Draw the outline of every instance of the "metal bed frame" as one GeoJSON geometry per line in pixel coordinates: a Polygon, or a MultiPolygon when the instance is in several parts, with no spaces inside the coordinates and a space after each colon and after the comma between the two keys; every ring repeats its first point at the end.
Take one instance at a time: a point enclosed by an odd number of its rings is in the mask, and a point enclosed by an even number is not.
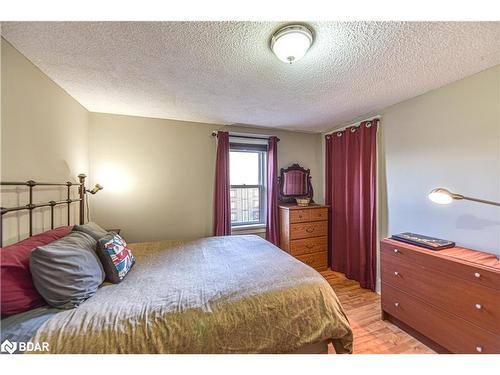
{"type": "Polygon", "coordinates": [[[85,183],[86,174],[78,174],[79,183],[72,182],[68,181],[63,183],[54,183],[38,182],[31,180],[23,182],[0,182],[0,186],[27,186],[29,195],[29,203],[21,206],[7,207],[1,207],[0,230],[0,246],[3,246],[3,221],[4,215],[10,212],[21,211],[27,210],[29,214],[29,237],[33,236],[33,210],[45,207],[50,207],[51,229],[54,229],[54,208],[59,205],[67,204],[67,224],[71,226],[71,216],[70,211],[71,207],[71,203],[79,202],[79,224],[84,224],[85,216],[85,196],[86,192],[85,183]],[[52,200],[47,202],[33,204],[33,196],[36,186],[67,186],[67,199],[56,201],[52,200]],[[77,187],[78,189],[79,199],[71,199],[71,187],[77,187]]]}

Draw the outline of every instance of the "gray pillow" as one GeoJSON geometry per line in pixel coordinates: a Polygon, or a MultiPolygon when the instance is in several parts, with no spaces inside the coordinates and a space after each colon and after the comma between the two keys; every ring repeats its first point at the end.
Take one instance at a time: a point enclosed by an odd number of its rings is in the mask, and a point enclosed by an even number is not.
{"type": "Polygon", "coordinates": [[[105,230],[95,223],[93,222],[88,222],[88,223],[81,225],[76,225],[73,227],[73,231],[80,231],[85,233],[91,236],[97,241],[104,236],[108,234],[108,231],[105,230]]]}
{"type": "Polygon", "coordinates": [[[96,242],[90,235],[79,231],[73,231],[66,236],[47,245],[35,248],[30,255],[30,269],[35,287],[48,304],[58,308],[69,309],[77,306],[95,294],[105,278],[104,270],[95,252],[96,242]]]}

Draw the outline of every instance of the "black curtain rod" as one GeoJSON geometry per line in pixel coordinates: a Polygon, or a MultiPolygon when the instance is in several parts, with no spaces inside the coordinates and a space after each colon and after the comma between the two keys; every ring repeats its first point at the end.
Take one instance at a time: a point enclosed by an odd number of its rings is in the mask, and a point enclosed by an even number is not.
{"type": "MultiPolygon", "coordinates": [[[[232,135],[230,132],[229,136],[235,138],[252,139],[265,140],[267,140],[271,137],[262,137],[252,136],[236,135],[232,135]]],[[[216,137],[217,136],[217,132],[215,130],[213,133],[212,131],[212,136],[216,137]]],[[[280,140],[278,137],[277,139],[278,143],[280,140]]]]}

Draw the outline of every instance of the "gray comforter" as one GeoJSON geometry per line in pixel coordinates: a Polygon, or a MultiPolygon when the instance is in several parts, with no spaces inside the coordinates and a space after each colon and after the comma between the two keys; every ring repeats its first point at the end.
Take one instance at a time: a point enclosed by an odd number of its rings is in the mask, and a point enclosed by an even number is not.
{"type": "Polygon", "coordinates": [[[352,334],[348,321],[332,288],[320,274],[257,236],[230,236],[205,238],[192,241],[170,241],[130,244],[137,262],[121,284],[102,286],[95,295],[75,309],[64,311],[52,316],[37,329],[32,342],[49,342],[51,353],[283,353],[295,351],[307,345],[326,340],[332,340],[337,353],[352,352],[352,334]]]}

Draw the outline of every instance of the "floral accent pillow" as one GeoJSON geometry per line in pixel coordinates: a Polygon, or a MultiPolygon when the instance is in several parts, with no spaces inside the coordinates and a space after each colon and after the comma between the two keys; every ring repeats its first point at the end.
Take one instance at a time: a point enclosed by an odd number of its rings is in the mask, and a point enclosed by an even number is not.
{"type": "Polygon", "coordinates": [[[97,241],[97,245],[96,252],[102,264],[108,280],[113,283],[120,283],[125,277],[135,263],[135,258],[122,237],[116,233],[110,232],[97,241]]]}

